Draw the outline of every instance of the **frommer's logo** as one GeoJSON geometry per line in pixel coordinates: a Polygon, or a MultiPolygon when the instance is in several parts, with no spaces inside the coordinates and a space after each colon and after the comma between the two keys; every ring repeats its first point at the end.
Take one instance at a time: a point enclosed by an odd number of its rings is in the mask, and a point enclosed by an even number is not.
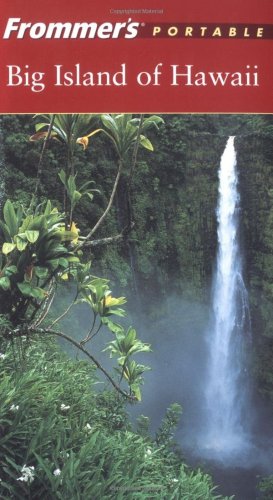
{"type": "Polygon", "coordinates": [[[120,38],[131,39],[137,36],[140,23],[134,22],[130,19],[125,22],[118,22],[114,23],[108,22],[101,23],[91,22],[74,22],[76,23],[66,22],[47,23],[41,22],[34,23],[28,22],[22,22],[20,18],[9,18],[2,38],[7,39],[14,37],[18,39],[28,38],[35,39],[93,39],[97,38],[102,39],[115,39],[120,38]]]}

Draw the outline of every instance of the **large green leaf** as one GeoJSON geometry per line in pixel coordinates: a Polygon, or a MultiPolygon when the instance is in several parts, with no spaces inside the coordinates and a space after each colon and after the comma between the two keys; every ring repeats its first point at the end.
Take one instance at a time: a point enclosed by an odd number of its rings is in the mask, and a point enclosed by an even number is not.
{"type": "Polygon", "coordinates": [[[2,247],[2,253],[5,255],[7,255],[13,251],[16,247],[17,246],[13,243],[11,243],[5,242],[2,247]]]}
{"type": "Polygon", "coordinates": [[[48,200],[45,207],[44,214],[46,216],[50,215],[50,214],[52,210],[52,205],[50,200],[48,200]]]}
{"type": "Polygon", "coordinates": [[[158,125],[164,123],[164,121],[161,117],[156,115],[152,115],[144,119],[142,130],[146,130],[149,128],[154,127],[158,129],[159,128],[158,125]]]}
{"type": "Polygon", "coordinates": [[[118,130],[117,124],[114,118],[109,114],[102,114],[101,117],[100,117],[103,124],[106,128],[112,132],[118,133],[118,130]]]}
{"type": "Polygon", "coordinates": [[[10,288],[10,281],[8,277],[3,277],[1,278],[0,279],[0,287],[4,290],[6,291],[7,290],[10,288]]]}
{"type": "Polygon", "coordinates": [[[136,330],[131,327],[128,328],[127,334],[124,340],[125,340],[126,348],[126,352],[128,348],[134,344],[136,337],[136,330]]]}
{"type": "Polygon", "coordinates": [[[66,184],[66,175],[64,170],[62,169],[58,174],[59,177],[61,181],[65,186],[66,184]]]}
{"type": "Polygon", "coordinates": [[[24,296],[29,296],[35,298],[39,300],[43,300],[45,298],[46,294],[45,290],[42,289],[38,287],[33,287],[30,283],[24,282],[20,283],[17,283],[17,285],[19,289],[24,296]]]}
{"type": "Polygon", "coordinates": [[[59,260],[59,265],[64,268],[66,269],[68,267],[69,263],[67,259],[63,257],[62,256],[59,260]]]}
{"type": "Polygon", "coordinates": [[[25,217],[23,221],[21,226],[19,227],[19,231],[20,233],[24,233],[25,231],[29,229],[29,227],[32,227],[33,219],[34,219],[33,215],[27,215],[29,216],[25,217]]]}
{"type": "Polygon", "coordinates": [[[17,248],[20,252],[24,251],[28,244],[28,241],[26,237],[25,233],[21,233],[17,235],[15,239],[17,248]]]}
{"type": "MultiPolygon", "coordinates": [[[[70,230],[64,230],[62,227],[62,230],[59,232],[60,240],[64,242],[69,241],[67,242],[75,240],[78,236],[78,233],[75,232],[70,230]]],[[[65,249],[65,247],[63,247],[63,252],[65,249]]]]}
{"type": "Polygon", "coordinates": [[[45,279],[48,275],[49,272],[47,268],[46,267],[36,266],[35,267],[35,275],[40,279],[45,279]]]}
{"type": "Polygon", "coordinates": [[[8,277],[14,274],[18,271],[17,267],[14,265],[12,265],[5,268],[5,275],[8,277]]]}
{"type": "Polygon", "coordinates": [[[152,144],[149,139],[145,136],[141,135],[140,138],[140,142],[141,146],[142,146],[150,151],[153,151],[154,149],[152,144]]]}
{"type": "Polygon", "coordinates": [[[1,229],[5,240],[11,240],[11,236],[10,231],[7,225],[1,220],[0,221],[0,227],[1,229]]]}
{"type": "Polygon", "coordinates": [[[37,230],[28,230],[24,232],[26,233],[25,234],[27,238],[27,240],[31,243],[35,243],[39,237],[39,231],[37,230]]]}
{"type": "Polygon", "coordinates": [[[102,323],[108,327],[110,331],[116,334],[121,333],[124,331],[123,327],[119,324],[114,322],[108,318],[106,317],[102,317],[101,319],[102,323]]]}
{"type": "Polygon", "coordinates": [[[36,133],[37,132],[39,132],[42,128],[47,127],[48,129],[49,123],[42,122],[44,123],[37,123],[35,126],[36,133]]]}
{"type": "Polygon", "coordinates": [[[18,222],[13,204],[10,200],[7,200],[4,206],[3,211],[4,219],[8,227],[11,237],[13,237],[17,234],[18,230],[18,222]]]}
{"type": "Polygon", "coordinates": [[[139,384],[135,383],[134,383],[132,384],[131,385],[131,390],[132,390],[134,395],[137,400],[137,401],[141,401],[141,393],[139,384]]]}

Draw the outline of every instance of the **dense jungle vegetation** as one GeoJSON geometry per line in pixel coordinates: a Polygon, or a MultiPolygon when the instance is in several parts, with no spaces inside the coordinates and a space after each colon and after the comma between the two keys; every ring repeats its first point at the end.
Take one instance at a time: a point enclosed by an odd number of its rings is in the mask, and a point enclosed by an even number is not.
{"type": "MultiPolygon", "coordinates": [[[[245,277],[249,292],[253,333],[252,371],[258,390],[266,401],[273,401],[273,118],[269,115],[168,115],[145,122],[150,117],[132,118],[133,131],[128,144],[109,136],[112,132],[107,118],[94,117],[86,123],[84,133],[74,138],[73,148],[69,150],[64,135],[49,139],[48,128],[53,125],[49,118],[10,115],[1,117],[1,205],[4,210],[1,241],[5,272],[1,276],[1,325],[2,337],[1,380],[0,461],[3,473],[0,479],[1,498],[134,498],[214,499],[216,494],[209,477],[201,472],[188,469],[172,441],[173,430],[179,419],[179,406],[169,408],[155,439],[150,438],[145,418],[140,419],[137,431],[133,430],[125,411],[126,398],[134,402],[141,397],[140,388],[146,367],[130,359],[131,354],[145,353],[145,363],[149,364],[149,346],[137,339],[134,328],[121,326],[112,316],[123,316],[124,294],[128,300],[126,307],[129,312],[144,314],[148,325],[154,323],[166,312],[166,300],[173,296],[208,304],[217,243],[215,209],[216,205],[219,161],[228,136],[235,134],[241,196],[241,211],[245,277]],[[112,332],[114,339],[108,346],[111,355],[117,358],[118,379],[110,374],[111,381],[123,380],[119,390],[96,392],[95,385],[99,376],[92,363],[69,361],[55,344],[56,324],[67,304],[63,305],[61,292],[54,314],[50,311],[45,327],[40,318],[39,305],[49,302],[47,285],[53,276],[60,290],[73,280],[77,283],[77,295],[91,307],[95,320],[89,332],[84,332],[76,347],[83,350],[87,342],[98,333],[102,324],[112,332]],[[80,238],[89,234],[103,214],[111,197],[115,178],[118,182],[112,205],[101,223],[85,244],[80,238]],[[54,247],[55,255],[45,256],[45,243],[49,233],[62,248],[54,247]],[[26,261],[34,246],[36,263],[26,261]],[[114,288],[120,297],[113,297],[109,287],[114,288]],[[48,123],[44,126],[34,128],[39,121],[48,123]],[[46,145],[41,162],[41,144],[46,145]],[[19,223],[12,226],[13,214],[19,223]],[[33,334],[27,334],[30,323],[33,334]],[[42,234],[41,217],[45,221],[42,234]],[[71,272],[72,263],[78,269],[71,272]]],[[[269,479],[265,492],[272,487],[269,479]]]]}

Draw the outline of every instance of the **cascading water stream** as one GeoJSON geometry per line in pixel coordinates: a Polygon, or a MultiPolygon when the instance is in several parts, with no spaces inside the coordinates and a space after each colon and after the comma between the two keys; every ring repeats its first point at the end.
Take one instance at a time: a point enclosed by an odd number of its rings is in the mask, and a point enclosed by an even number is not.
{"type": "Polygon", "coordinates": [[[234,137],[230,137],[221,159],[219,174],[219,185],[217,215],[218,229],[218,249],[216,273],[213,290],[213,297],[212,301],[213,317],[212,326],[208,336],[209,358],[209,366],[205,394],[206,402],[205,447],[212,456],[222,456],[240,452],[248,442],[247,431],[247,419],[248,389],[245,347],[250,334],[250,320],[248,304],[248,297],[242,275],[242,261],[239,242],[239,221],[238,217],[240,197],[238,191],[238,179],[236,169],[236,153],[234,147],[234,137]]]}

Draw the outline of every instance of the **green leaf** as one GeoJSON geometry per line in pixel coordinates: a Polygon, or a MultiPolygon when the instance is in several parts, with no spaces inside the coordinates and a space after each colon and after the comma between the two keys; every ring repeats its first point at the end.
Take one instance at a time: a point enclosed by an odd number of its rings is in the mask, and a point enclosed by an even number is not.
{"type": "Polygon", "coordinates": [[[23,216],[23,207],[20,205],[19,205],[16,212],[17,223],[17,227],[21,227],[20,226],[23,216]]]}
{"type": "Polygon", "coordinates": [[[67,259],[63,257],[62,256],[59,260],[59,265],[64,268],[67,268],[69,264],[67,259]]]}
{"type": "Polygon", "coordinates": [[[10,281],[8,277],[3,277],[1,278],[0,279],[0,287],[4,290],[6,291],[7,290],[10,288],[10,281]]]}
{"type": "Polygon", "coordinates": [[[68,263],[74,263],[78,262],[77,263],[79,262],[79,258],[75,256],[71,256],[66,259],[68,263]]]}
{"type": "Polygon", "coordinates": [[[11,252],[16,248],[16,245],[13,243],[9,243],[5,242],[2,247],[2,252],[4,255],[8,255],[11,252]]]}
{"type": "Polygon", "coordinates": [[[24,296],[27,296],[35,298],[39,300],[43,300],[44,299],[46,295],[46,291],[38,287],[33,287],[30,283],[22,282],[23,283],[18,283],[17,285],[19,289],[24,296]]]}
{"type": "Polygon", "coordinates": [[[18,230],[18,222],[14,208],[13,203],[9,200],[7,200],[4,206],[3,211],[4,219],[8,227],[11,237],[15,236],[18,230]]]}
{"type": "Polygon", "coordinates": [[[153,151],[154,149],[152,144],[148,138],[142,135],[140,137],[140,142],[141,146],[142,146],[150,151],[153,151]]]}
{"type": "Polygon", "coordinates": [[[42,128],[50,126],[49,125],[49,123],[45,123],[45,122],[43,123],[39,123],[35,124],[35,128],[36,132],[40,131],[42,128]]]}
{"type": "Polygon", "coordinates": [[[16,245],[18,250],[20,251],[24,251],[28,244],[28,241],[25,235],[25,233],[20,233],[20,234],[16,236],[16,245]]]}
{"type": "Polygon", "coordinates": [[[101,319],[102,323],[108,327],[110,331],[111,331],[116,334],[124,332],[124,328],[120,325],[119,324],[114,322],[108,318],[106,317],[102,317],[101,319]]]}
{"type": "Polygon", "coordinates": [[[122,308],[118,308],[114,309],[110,308],[108,309],[107,310],[107,314],[106,312],[107,317],[109,315],[116,315],[120,317],[124,317],[126,315],[125,310],[121,309],[122,308]]]}
{"type": "Polygon", "coordinates": [[[38,278],[42,279],[45,279],[48,275],[48,269],[45,267],[36,266],[35,269],[35,274],[38,278]]]}
{"type": "Polygon", "coordinates": [[[30,295],[35,298],[39,300],[43,300],[46,297],[47,293],[46,291],[41,288],[37,287],[33,287],[30,295]]]}
{"type": "Polygon", "coordinates": [[[52,270],[56,270],[58,268],[59,264],[59,259],[51,259],[47,261],[48,264],[52,270]]]}
{"type": "Polygon", "coordinates": [[[126,339],[126,340],[128,344],[129,346],[129,344],[133,344],[136,338],[136,330],[134,328],[130,327],[129,328],[127,332],[126,339]]]}
{"type": "Polygon", "coordinates": [[[79,201],[82,196],[82,195],[79,191],[75,190],[73,193],[73,202],[76,203],[79,201]]]}
{"type": "Polygon", "coordinates": [[[89,192],[85,192],[84,195],[89,197],[90,200],[93,201],[94,195],[93,194],[89,192]]]}
{"type": "Polygon", "coordinates": [[[141,401],[141,395],[140,386],[137,384],[135,383],[131,385],[131,390],[133,391],[134,395],[138,401],[141,401]]]}
{"type": "Polygon", "coordinates": [[[39,237],[39,231],[35,230],[28,230],[24,232],[26,233],[25,234],[27,239],[30,243],[35,243],[39,237]]]}
{"type": "Polygon", "coordinates": [[[103,124],[107,129],[113,132],[113,131],[117,132],[117,126],[115,121],[110,114],[102,114],[100,117],[103,124]]]}
{"type": "Polygon", "coordinates": [[[61,181],[65,186],[66,184],[66,175],[64,170],[62,169],[58,174],[59,177],[61,181]]]}
{"type": "MultiPolygon", "coordinates": [[[[79,187],[81,188],[79,188],[81,192],[91,185],[96,183],[94,182],[96,181],[88,181],[84,183],[79,187]]],[[[99,190],[95,190],[98,191],[99,193],[99,190]]]]}
{"type": "Polygon", "coordinates": [[[44,211],[44,215],[50,215],[50,214],[52,210],[52,205],[50,200],[48,200],[46,204],[45,210],[44,211]]]}
{"type": "Polygon", "coordinates": [[[32,288],[30,284],[28,283],[22,282],[24,283],[18,283],[17,285],[22,294],[26,296],[30,296],[32,288]]]}
{"type": "Polygon", "coordinates": [[[72,197],[75,190],[76,190],[76,186],[75,179],[76,176],[70,175],[67,182],[67,185],[66,185],[69,195],[72,197]]]}
{"type": "Polygon", "coordinates": [[[77,233],[73,231],[67,230],[63,230],[62,232],[61,230],[59,234],[61,238],[61,241],[72,241],[78,237],[78,233],[77,233]]]}
{"type": "Polygon", "coordinates": [[[19,228],[19,232],[21,233],[25,233],[26,229],[27,231],[29,227],[32,227],[34,218],[33,215],[27,215],[29,216],[25,217],[22,224],[19,228]]]}
{"type": "Polygon", "coordinates": [[[3,235],[5,240],[11,240],[10,230],[9,229],[7,225],[1,220],[0,221],[0,228],[2,229],[3,235]]]}
{"type": "Polygon", "coordinates": [[[17,267],[14,265],[10,266],[9,266],[5,268],[5,275],[7,276],[11,276],[11,275],[16,273],[17,271],[17,267]]]}
{"type": "Polygon", "coordinates": [[[153,115],[146,118],[145,118],[142,129],[145,130],[151,127],[159,128],[158,125],[164,123],[164,121],[161,117],[156,115],[153,115]]]}

